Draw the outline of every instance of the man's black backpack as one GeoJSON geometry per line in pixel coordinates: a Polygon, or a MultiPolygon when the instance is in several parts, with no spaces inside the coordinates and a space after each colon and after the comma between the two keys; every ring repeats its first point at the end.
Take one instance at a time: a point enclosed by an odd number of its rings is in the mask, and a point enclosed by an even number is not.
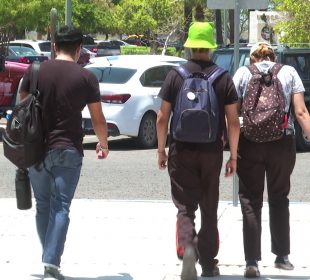
{"type": "Polygon", "coordinates": [[[185,67],[180,66],[174,69],[182,76],[184,82],[177,96],[172,119],[171,132],[173,139],[181,142],[200,143],[208,143],[215,142],[218,137],[219,121],[220,121],[218,100],[215,92],[213,86],[214,81],[227,71],[219,67],[215,67],[212,72],[208,74],[201,72],[189,73],[185,67]]]}
{"type": "Polygon", "coordinates": [[[31,66],[30,77],[30,94],[15,107],[14,108],[10,117],[7,123],[6,129],[4,130],[2,135],[4,154],[13,164],[20,168],[27,168],[43,160],[45,151],[45,142],[43,129],[41,105],[38,99],[40,94],[37,88],[40,63],[35,61],[31,66]]]}

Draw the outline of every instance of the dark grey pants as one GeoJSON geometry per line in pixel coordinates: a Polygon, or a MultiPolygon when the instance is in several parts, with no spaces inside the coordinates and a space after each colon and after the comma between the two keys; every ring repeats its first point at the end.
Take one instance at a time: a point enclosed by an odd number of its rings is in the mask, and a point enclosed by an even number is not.
{"type": "Polygon", "coordinates": [[[266,176],[268,196],[269,210],[269,218],[271,238],[271,250],[274,254],[282,256],[290,254],[290,236],[289,213],[289,202],[288,195],[290,191],[290,176],[294,168],[296,156],[295,141],[294,136],[284,136],[281,140],[265,143],[256,143],[249,141],[241,134],[239,142],[239,153],[237,170],[239,178],[239,196],[243,217],[243,235],[245,260],[261,260],[261,212],[263,204],[263,195],[266,176]]]}
{"type": "Polygon", "coordinates": [[[219,194],[219,179],[223,157],[223,151],[207,151],[198,149],[175,148],[169,151],[168,169],[171,181],[171,189],[173,201],[178,210],[177,217],[176,237],[177,255],[182,259],[185,248],[190,244],[195,246],[197,250],[200,264],[205,268],[210,267],[212,268],[217,261],[215,258],[218,253],[219,247],[219,240],[217,222],[217,214],[219,194]],[[195,228],[195,212],[199,207],[201,214],[201,227],[197,236],[195,228]]]}

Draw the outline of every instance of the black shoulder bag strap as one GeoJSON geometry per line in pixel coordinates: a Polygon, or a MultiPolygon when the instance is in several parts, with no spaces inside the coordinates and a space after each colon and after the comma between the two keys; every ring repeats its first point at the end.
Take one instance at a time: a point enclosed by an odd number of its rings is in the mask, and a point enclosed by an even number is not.
{"type": "Polygon", "coordinates": [[[38,79],[40,66],[40,62],[38,61],[34,61],[31,66],[30,86],[30,88],[29,92],[36,97],[40,96],[39,95],[39,92],[37,88],[38,86],[38,79]]]}

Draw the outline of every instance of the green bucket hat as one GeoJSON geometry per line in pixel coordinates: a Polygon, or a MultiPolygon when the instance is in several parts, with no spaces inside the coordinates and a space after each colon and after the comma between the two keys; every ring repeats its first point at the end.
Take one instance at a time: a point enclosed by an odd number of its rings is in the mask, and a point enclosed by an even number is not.
{"type": "Polygon", "coordinates": [[[190,26],[188,34],[188,37],[184,45],[185,48],[202,48],[213,49],[217,47],[217,45],[214,38],[214,24],[210,22],[192,22],[190,26]]]}

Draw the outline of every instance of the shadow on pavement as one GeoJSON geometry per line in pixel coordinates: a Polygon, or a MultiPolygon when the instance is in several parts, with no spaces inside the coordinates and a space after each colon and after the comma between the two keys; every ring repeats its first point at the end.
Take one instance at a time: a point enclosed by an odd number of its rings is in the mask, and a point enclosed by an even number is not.
{"type": "MultiPolygon", "coordinates": [[[[119,275],[107,276],[99,276],[94,278],[84,277],[83,276],[79,277],[72,277],[66,276],[65,278],[68,280],[133,280],[133,278],[130,274],[126,273],[119,273],[119,275]]],[[[38,277],[38,279],[42,279],[42,275],[33,275],[31,276],[38,277]]]]}

